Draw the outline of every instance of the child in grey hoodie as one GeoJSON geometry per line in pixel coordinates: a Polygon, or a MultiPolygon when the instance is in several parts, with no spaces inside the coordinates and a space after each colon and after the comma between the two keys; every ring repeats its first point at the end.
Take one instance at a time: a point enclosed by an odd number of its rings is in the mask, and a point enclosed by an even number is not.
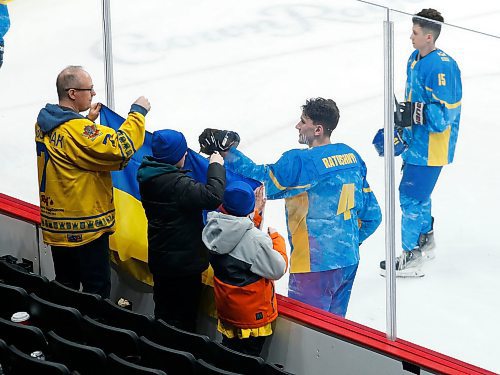
{"type": "Polygon", "coordinates": [[[285,274],[288,264],[284,239],[274,228],[269,228],[267,234],[257,229],[249,216],[254,212],[255,202],[255,195],[252,189],[247,183],[239,181],[230,183],[226,188],[222,205],[217,212],[210,212],[202,236],[203,241],[209,250],[209,259],[214,271],[214,285],[215,299],[218,315],[218,329],[223,335],[222,344],[234,350],[256,356],[260,355],[265,339],[272,334],[271,324],[277,317],[278,313],[273,280],[277,280],[285,274]]]}

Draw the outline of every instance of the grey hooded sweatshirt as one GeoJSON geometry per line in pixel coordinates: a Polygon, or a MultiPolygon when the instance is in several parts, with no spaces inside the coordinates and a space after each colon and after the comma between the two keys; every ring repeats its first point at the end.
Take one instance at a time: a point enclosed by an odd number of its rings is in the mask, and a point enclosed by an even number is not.
{"type": "Polygon", "coordinates": [[[262,277],[271,280],[276,280],[282,277],[286,272],[287,264],[282,255],[277,251],[273,249],[273,243],[269,235],[256,228],[249,217],[238,217],[218,212],[209,212],[206,225],[202,233],[202,239],[209,250],[211,264],[217,277],[233,285],[243,286],[256,281],[262,277]]]}

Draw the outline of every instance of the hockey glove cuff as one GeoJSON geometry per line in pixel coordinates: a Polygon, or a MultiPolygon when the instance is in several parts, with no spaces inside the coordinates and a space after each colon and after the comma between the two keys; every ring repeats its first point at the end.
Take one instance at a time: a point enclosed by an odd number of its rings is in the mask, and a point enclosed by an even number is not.
{"type": "Polygon", "coordinates": [[[424,110],[424,103],[418,102],[414,102],[416,103],[411,103],[412,105],[412,115],[413,123],[416,125],[422,125],[425,123],[424,110]]]}
{"type": "Polygon", "coordinates": [[[395,124],[396,128],[400,128],[409,127],[413,125],[423,125],[425,122],[425,116],[424,112],[425,104],[420,102],[402,102],[397,104],[396,110],[394,116],[395,124]]]}

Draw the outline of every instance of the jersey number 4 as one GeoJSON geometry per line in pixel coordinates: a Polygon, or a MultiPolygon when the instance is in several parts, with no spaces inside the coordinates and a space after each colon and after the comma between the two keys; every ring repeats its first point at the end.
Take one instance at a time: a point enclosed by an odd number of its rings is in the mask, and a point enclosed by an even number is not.
{"type": "Polygon", "coordinates": [[[349,184],[343,184],[339,200],[337,211],[337,215],[344,214],[344,220],[348,220],[351,219],[351,209],[354,208],[355,203],[354,200],[354,182],[349,184]]]}

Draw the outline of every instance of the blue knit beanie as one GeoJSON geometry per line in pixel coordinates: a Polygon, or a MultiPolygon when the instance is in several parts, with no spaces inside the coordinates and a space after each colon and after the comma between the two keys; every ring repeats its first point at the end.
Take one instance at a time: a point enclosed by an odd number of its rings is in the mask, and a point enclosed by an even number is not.
{"type": "Polygon", "coordinates": [[[168,129],[153,132],[152,143],[152,149],[153,157],[159,161],[168,164],[174,165],[182,159],[187,150],[187,143],[183,134],[177,131],[168,129]]]}
{"type": "Polygon", "coordinates": [[[250,185],[242,181],[236,181],[228,184],[225,191],[223,201],[223,206],[226,211],[230,214],[236,216],[243,217],[253,212],[255,205],[255,195],[250,185]]]}

